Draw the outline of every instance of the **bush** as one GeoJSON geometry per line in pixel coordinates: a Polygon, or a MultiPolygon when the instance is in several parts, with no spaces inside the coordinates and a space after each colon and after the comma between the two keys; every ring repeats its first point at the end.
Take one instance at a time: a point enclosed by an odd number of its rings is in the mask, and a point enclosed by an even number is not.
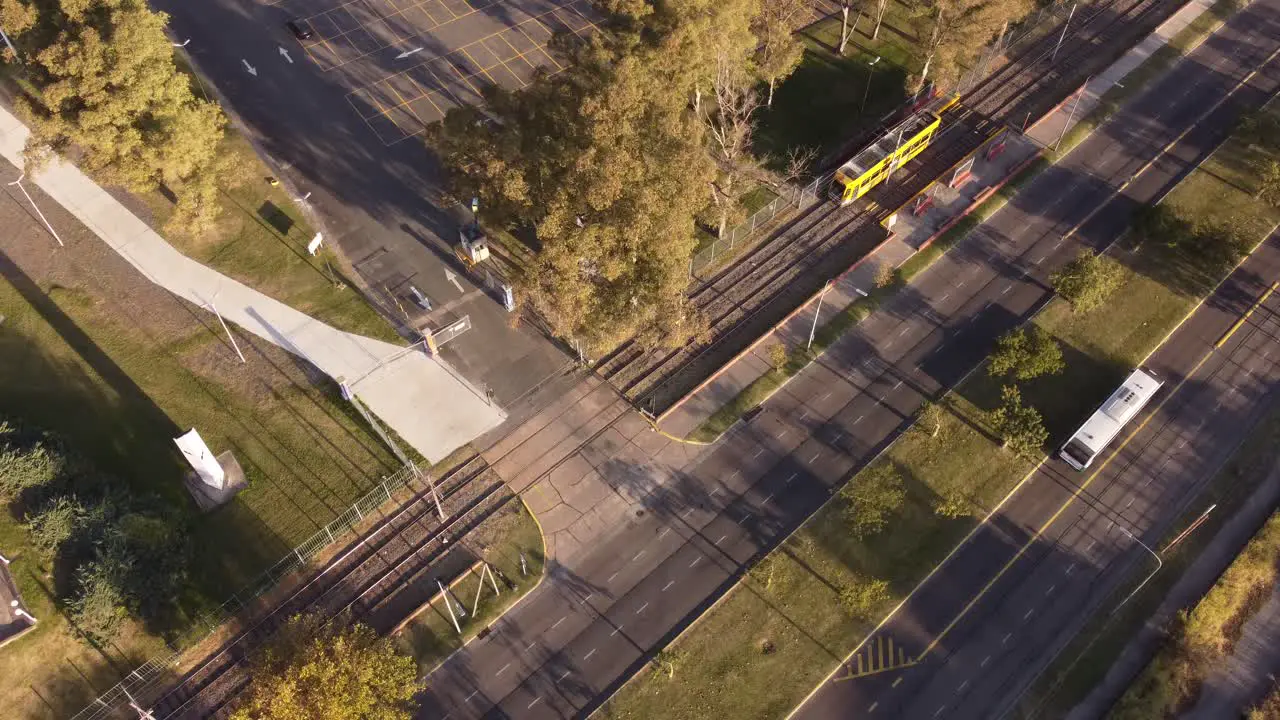
{"type": "Polygon", "coordinates": [[[839,595],[840,604],[847,614],[854,618],[867,619],[875,617],[881,608],[890,598],[889,585],[886,580],[878,579],[874,580],[863,580],[846,585],[840,588],[839,595]]]}
{"type": "Polygon", "coordinates": [[[1023,405],[1020,392],[1016,386],[1005,386],[1002,390],[1002,405],[990,414],[991,425],[1002,440],[1002,447],[1009,448],[1022,455],[1033,458],[1039,454],[1048,435],[1039,412],[1031,407],[1023,405]]]}
{"type": "Polygon", "coordinates": [[[992,353],[988,367],[989,374],[996,377],[1011,374],[1018,380],[1026,381],[1043,375],[1052,375],[1060,373],[1064,368],[1063,354],[1059,345],[1047,332],[1038,326],[1034,326],[1030,334],[1021,328],[1014,329],[1002,336],[998,341],[996,350],[992,353]]]}
{"type": "Polygon", "coordinates": [[[47,507],[27,520],[26,529],[33,545],[47,559],[53,559],[68,541],[72,539],[83,527],[88,513],[85,507],[74,496],[64,496],[56,499],[47,507]]]}

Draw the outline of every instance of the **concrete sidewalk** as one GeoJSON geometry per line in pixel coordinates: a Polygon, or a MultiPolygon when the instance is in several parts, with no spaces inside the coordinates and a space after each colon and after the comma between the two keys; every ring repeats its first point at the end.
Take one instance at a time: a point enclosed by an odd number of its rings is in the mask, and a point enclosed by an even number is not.
{"type": "MultiPolygon", "coordinates": [[[[28,179],[47,193],[150,280],[195,305],[208,309],[213,302],[224,319],[301,357],[332,378],[349,384],[367,407],[432,463],[501,422],[505,414],[447,367],[424,353],[335,329],[184,256],[147,225],[74,166],[58,158],[28,179]]],[[[0,155],[19,168],[23,167],[22,151],[29,134],[27,127],[8,111],[0,107],[0,155]]]]}
{"type": "MultiPolygon", "coordinates": [[[[881,265],[899,266],[934,237],[952,219],[965,212],[975,196],[1006,178],[1011,170],[1037,150],[1036,146],[1048,147],[1097,106],[1098,99],[1209,8],[1214,0],[1192,0],[1103,72],[1089,80],[1079,92],[1032,124],[1025,135],[1009,133],[1004,151],[990,162],[981,150],[974,163],[973,178],[957,189],[949,188],[943,177],[926,191],[933,196],[932,205],[918,216],[911,215],[910,206],[902,210],[889,238],[860,263],[836,281],[823,300],[819,322],[848,306],[858,296],[855,289],[870,290],[881,265]]],[[[780,341],[792,349],[807,344],[819,303],[812,301],[791,316],[660,419],[662,428],[675,436],[687,435],[769,370],[768,347],[780,341]]]]}

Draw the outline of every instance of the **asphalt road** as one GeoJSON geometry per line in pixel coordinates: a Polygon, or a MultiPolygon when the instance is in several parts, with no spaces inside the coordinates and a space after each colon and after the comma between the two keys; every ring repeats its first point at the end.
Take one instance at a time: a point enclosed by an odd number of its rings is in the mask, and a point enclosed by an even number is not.
{"type": "MultiPolygon", "coordinates": [[[[953,384],[987,352],[994,337],[1026,317],[1048,298],[1048,275],[1085,245],[1101,247],[1119,235],[1136,203],[1157,196],[1221,140],[1237,111],[1229,106],[1211,115],[1165,156],[1159,151],[1275,47],[1275,0],[1265,0],[1249,10],[1071,154],[1024,189],[1014,201],[776,395],[764,411],[690,465],[674,472],[648,465],[636,470],[666,477],[648,490],[645,516],[602,536],[593,551],[569,568],[558,568],[529,598],[430,677],[421,717],[574,717],[588,712],[721,594],[749,562],[816,509],[853,468],[871,458],[907,424],[923,398],[953,384]],[[1113,189],[1157,155],[1161,158],[1116,198],[1113,189]],[[1064,234],[1100,207],[1079,232],[1063,240],[1064,234]]],[[[945,569],[948,580],[917,596],[898,622],[926,633],[944,627],[1030,534],[1014,521],[1001,522],[966,546],[945,569]]],[[[893,686],[849,683],[831,686],[804,710],[815,716],[849,717],[865,711],[893,686]]],[[[1050,513],[1060,497],[1023,492],[1007,507],[1050,513]]],[[[1199,317],[1225,321],[1246,299],[1208,306],[1199,317]]],[[[1236,94],[1242,103],[1260,104],[1262,94],[1251,90],[1236,94]]],[[[1265,83],[1276,83],[1275,63],[1268,65],[1265,83]]],[[[928,666],[920,665],[917,676],[933,682],[928,666]]],[[[1155,366],[1172,373],[1172,361],[1155,366]]]]}
{"type": "MultiPolygon", "coordinates": [[[[334,0],[292,0],[281,6],[247,0],[154,0],[153,6],[171,15],[170,30],[175,40],[191,40],[185,49],[217,89],[204,88],[223,97],[249,137],[266,153],[298,194],[313,193],[306,201],[323,223],[327,241],[339,246],[389,316],[401,317],[414,326],[441,329],[466,315],[473,328],[445,346],[444,357],[475,385],[492,388],[498,402],[506,407],[565,366],[569,358],[531,327],[508,328],[509,317],[479,274],[472,278],[452,254],[460,222],[470,214],[460,208],[441,209],[437,162],[417,138],[387,146],[369,127],[346,96],[407,67],[389,50],[373,53],[328,72],[306,54],[282,24],[288,19],[334,7],[334,0]],[[431,313],[420,311],[409,294],[412,284],[434,303],[431,313]]],[[[444,32],[423,53],[413,56],[412,63],[452,49],[444,32]]],[[[485,11],[499,15],[506,11],[499,2],[485,11]]],[[[471,38],[457,38],[456,46],[464,45],[471,38]]]]}
{"type": "MultiPolygon", "coordinates": [[[[1198,365],[1214,341],[1280,272],[1280,251],[1274,236],[1146,364],[1167,381],[1162,406],[1110,463],[1080,474],[1054,459],[1045,464],[1007,504],[871,639],[868,649],[892,642],[910,659],[925,654],[923,663],[893,671],[827,683],[796,715],[807,719],[856,715],[914,718],[998,716],[1037,675],[1114,582],[1116,565],[1127,565],[1135,555],[1154,566],[1154,560],[1136,540],[1169,523],[1192,493],[1227,457],[1276,384],[1280,371],[1268,356],[1276,351],[1275,300],[1270,301],[1226,346],[1198,365]],[[1057,514],[1080,487],[1079,499],[1057,514]]],[[[1262,0],[1249,7],[1067,160],[1079,163],[1078,183],[1125,180],[1151,155],[1142,149],[1168,140],[1191,118],[1208,108],[1244,75],[1262,64],[1280,45],[1280,2],[1262,0]]],[[[1177,171],[1176,163],[1192,158],[1229,119],[1229,108],[1202,122],[1172,154],[1130,185],[1124,194],[1133,199],[1153,198],[1177,171]]],[[[1106,207],[1082,227],[1081,236],[1096,245],[1121,231],[1127,203],[1122,199],[1106,207]]],[[[1019,246],[1040,232],[1001,213],[980,231],[1019,246]]],[[[1240,105],[1257,105],[1276,90],[1280,77],[1275,61],[1235,98],[1240,105]]],[[[1038,266],[1060,262],[1063,252],[1033,239],[1033,249],[1022,254],[1038,266]]],[[[1083,219],[1091,204],[1062,200],[1063,218],[1083,219]]]]}

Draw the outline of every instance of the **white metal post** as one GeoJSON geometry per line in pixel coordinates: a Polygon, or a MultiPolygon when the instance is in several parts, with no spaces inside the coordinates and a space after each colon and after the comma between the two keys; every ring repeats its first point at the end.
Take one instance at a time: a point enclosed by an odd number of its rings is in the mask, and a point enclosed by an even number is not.
{"type": "Polygon", "coordinates": [[[0,29],[0,38],[2,38],[5,44],[13,53],[16,59],[21,62],[21,57],[18,53],[16,49],[12,44],[8,36],[4,33],[3,29],[0,29]]]}
{"type": "Polygon", "coordinates": [[[819,296],[819,302],[816,309],[814,319],[809,336],[806,350],[810,349],[816,333],[816,327],[825,295],[830,289],[832,285],[832,281],[828,281],[825,285],[819,296]]]}
{"type": "Polygon", "coordinates": [[[1143,542],[1135,536],[1128,530],[1123,527],[1118,526],[1123,533],[1138,544],[1155,558],[1157,565],[1153,571],[1127,596],[1124,599],[1112,612],[1114,613],[1122,607],[1150,581],[1162,568],[1163,562],[1159,555],[1143,542]]]}
{"type": "Polygon", "coordinates": [[[501,592],[496,583],[493,571],[490,565],[486,562],[484,565],[485,570],[487,573],[492,586],[496,595],[500,595],[501,592]]]}
{"type": "Polygon", "coordinates": [[[1092,76],[1089,76],[1079,90],[1073,103],[1071,109],[1058,138],[1055,142],[1053,151],[1057,151],[1064,136],[1072,121],[1079,102],[1092,76]]]}
{"type": "Polygon", "coordinates": [[[475,616],[478,610],[478,604],[481,593],[484,588],[484,573],[482,568],[479,578],[479,581],[473,605],[472,615],[475,616]]]}
{"type": "Polygon", "coordinates": [[[64,243],[22,184],[22,180],[26,177],[24,171],[17,180],[7,184],[10,186],[17,186],[35,211],[49,232],[57,242],[60,247],[65,247],[64,243]]]}
{"type": "Polygon", "coordinates": [[[1065,22],[1063,30],[1051,56],[1051,64],[1055,61],[1057,53],[1068,29],[1070,21],[1075,13],[1076,5],[1074,2],[1067,18],[1065,22]]]}
{"type": "Polygon", "coordinates": [[[457,632],[461,635],[461,630],[460,625],[454,612],[447,592],[440,580],[437,580],[437,584],[444,602],[448,611],[451,620],[457,632]]]}
{"type": "Polygon", "coordinates": [[[210,301],[209,306],[211,310],[216,316],[242,363],[247,363],[247,362],[228,327],[218,311],[213,301],[210,301]]]}

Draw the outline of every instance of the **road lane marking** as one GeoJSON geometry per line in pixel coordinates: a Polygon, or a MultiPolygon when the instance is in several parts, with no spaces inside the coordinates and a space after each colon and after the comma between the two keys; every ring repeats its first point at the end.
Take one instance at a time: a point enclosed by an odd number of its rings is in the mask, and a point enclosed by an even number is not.
{"type": "Polygon", "coordinates": [[[808,463],[811,464],[819,457],[820,453],[820,451],[816,452],[815,452],[813,456],[808,460],[808,463]]]}
{"type": "Polygon", "coordinates": [[[594,593],[589,593],[588,595],[583,598],[581,602],[585,605],[594,595],[594,593]]]}
{"type": "Polygon", "coordinates": [[[527,646],[526,647],[524,652],[528,653],[536,644],[537,644],[536,641],[532,642],[527,646]]]}
{"type": "Polygon", "coordinates": [[[615,628],[610,634],[610,637],[616,636],[623,628],[623,625],[619,624],[615,628]]]}
{"type": "Polygon", "coordinates": [[[1024,621],[1030,618],[1031,616],[1034,612],[1034,608],[1032,608],[1024,615],[1023,619],[1024,621]]]}
{"type": "Polygon", "coordinates": [[[511,662],[506,664],[500,670],[495,673],[495,677],[501,676],[510,666],[511,662]]]}
{"type": "Polygon", "coordinates": [[[859,415],[854,421],[851,425],[855,425],[857,424],[863,419],[864,415],[859,415]]]}
{"type": "Polygon", "coordinates": [[[633,562],[641,558],[646,552],[645,550],[640,551],[634,555],[632,560],[633,562]]]}
{"type": "Polygon", "coordinates": [[[649,603],[649,602],[646,601],[641,607],[636,610],[634,614],[638,615],[642,612],[648,607],[649,603]]]}
{"type": "Polygon", "coordinates": [[[767,504],[771,501],[774,495],[775,494],[771,493],[763,500],[762,505],[767,504]]]}
{"type": "Polygon", "coordinates": [[[784,484],[790,484],[798,474],[798,473],[793,472],[787,479],[784,484]]]}
{"type": "Polygon", "coordinates": [[[809,409],[806,408],[804,412],[799,418],[799,420],[803,421],[810,413],[809,409]]]}
{"type": "Polygon", "coordinates": [[[963,691],[966,686],[970,683],[967,679],[961,683],[957,688],[955,692],[958,694],[963,691]]]}
{"type": "Polygon", "coordinates": [[[596,653],[596,649],[594,648],[586,654],[583,659],[585,661],[587,660],[596,653]]]}
{"type": "Polygon", "coordinates": [[[479,691],[478,690],[473,692],[465,698],[464,703],[468,703],[477,695],[479,691]]]}
{"type": "Polygon", "coordinates": [[[664,527],[658,536],[658,540],[665,536],[669,531],[670,533],[670,528],[668,527],[664,527]]]}
{"type": "Polygon", "coordinates": [[[896,688],[903,680],[903,678],[904,677],[900,676],[892,683],[891,687],[896,688]]]}
{"type": "Polygon", "coordinates": [[[562,623],[563,623],[567,616],[563,616],[565,617],[562,617],[554,623],[551,627],[552,631],[553,630],[557,627],[562,623]]]}
{"type": "Polygon", "coordinates": [[[896,390],[904,383],[901,379],[893,386],[892,390],[896,390]]]}
{"type": "Polygon", "coordinates": [[[684,519],[696,509],[694,506],[690,506],[680,515],[681,519],[684,519]]]}
{"type": "Polygon", "coordinates": [[[868,708],[867,712],[874,712],[878,706],[878,702],[873,702],[868,708]]]}
{"type": "Polygon", "coordinates": [[[558,681],[563,681],[567,676],[571,674],[572,670],[566,670],[559,676],[558,681]]]}
{"type": "Polygon", "coordinates": [[[667,590],[673,585],[675,581],[671,580],[662,588],[661,592],[665,592],[667,590]]]}
{"type": "Polygon", "coordinates": [[[1007,643],[1010,638],[1011,638],[1012,634],[1013,633],[1007,633],[1002,640],[1002,645],[1007,643]]]}
{"type": "Polygon", "coordinates": [[[719,487],[716,487],[712,492],[709,497],[713,498],[722,491],[723,488],[719,487]]]}
{"type": "Polygon", "coordinates": [[[1001,294],[1002,296],[1006,294],[1010,291],[1012,286],[1007,286],[1002,290],[1001,294]]]}
{"type": "Polygon", "coordinates": [[[945,706],[940,706],[935,712],[933,716],[933,717],[937,717],[942,713],[946,706],[944,705],[945,706]]]}
{"type": "Polygon", "coordinates": [[[788,434],[789,434],[789,430],[784,429],[777,437],[780,441],[781,440],[788,434]]]}
{"type": "Polygon", "coordinates": [[[1070,576],[1076,566],[1076,562],[1072,562],[1072,563],[1067,569],[1065,575],[1070,576]]]}
{"type": "Polygon", "coordinates": [[[536,699],[527,705],[527,709],[531,709],[538,703],[543,699],[539,695],[536,699]]]}
{"type": "Polygon", "coordinates": [[[819,402],[824,401],[832,395],[832,392],[829,392],[821,398],[819,402]]]}
{"type": "Polygon", "coordinates": [[[702,556],[698,556],[689,564],[688,568],[692,568],[698,564],[699,563],[702,556]]]}
{"type": "Polygon", "coordinates": [[[612,582],[612,580],[620,573],[616,572],[612,574],[608,578],[607,582],[612,582]]]}
{"type": "Polygon", "coordinates": [[[1055,584],[1053,585],[1052,585],[1046,590],[1045,595],[1047,598],[1056,588],[1056,584],[1055,584]]]}
{"type": "Polygon", "coordinates": [[[759,457],[763,452],[763,447],[760,447],[753,456],[753,459],[759,457]]]}
{"type": "Polygon", "coordinates": [[[982,660],[980,664],[980,668],[984,668],[989,662],[991,656],[989,655],[982,660]]]}
{"type": "Polygon", "coordinates": [[[723,535],[716,541],[715,545],[716,543],[717,546],[721,542],[727,537],[727,533],[723,535]]]}

